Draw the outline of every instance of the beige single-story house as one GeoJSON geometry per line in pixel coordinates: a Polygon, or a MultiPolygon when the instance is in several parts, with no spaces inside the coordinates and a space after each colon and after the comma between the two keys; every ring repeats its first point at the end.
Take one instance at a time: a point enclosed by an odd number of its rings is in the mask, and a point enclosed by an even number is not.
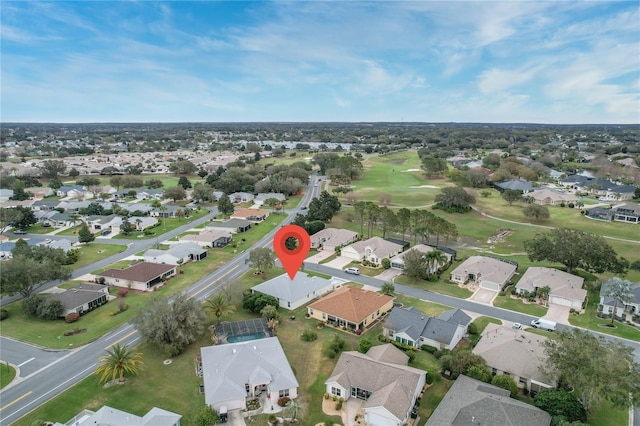
{"type": "Polygon", "coordinates": [[[178,265],[186,263],[190,261],[199,261],[205,259],[207,256],[207,250],[198,244],[189,242],[178,244],[173,244],[168,250],[148,249],[143,255],[144,261],[147,262],[165,264],[178,265]]]}
{"type": "Polygon", "coordinates": [[[312,249],[333,251],[337,248],[357,241],[358,237],[358,233],[350,230],[334,228],[326,228],[310,236],[312,249]]]}
{"type": "Polygon", "coordinates": [[[526,388],[531,391],[536,392],[546,389],[555,387],[556,384],[542,374],[539,367],[546,362],[543,345],[547,338],[543,336],[501,325],[490,323],[484,330],[480,339],[471,352],[482,357],[493,374],[509,374],[520,388],[526,388]]]}
{"type": "Polygon", "coordinates": [[[230,232],[217,230],[211,230],[207,229],[197,234],[190,234],[182,236],[179,240],[180,242],[185,243],[189,242],[197,244],[203,247],[221,248],[224,247],[232,241],[232,235],[230,232]]]}
{"type": "Polygon", "coordinates": [[[355,351],[343,352],[340,357],[330,377],[325,381],[326,391],[330,396],[342,398],[346,401],[352,398],[363,400],[364,422],[370,426],[399,426],[407,424],[411,411],[425,384],[426,371],[407,366],[409,357],[391,344],[385,344],[371,347],[365,354],[355,351]]]}
{"type": "Polygon", "coordinates": [[[502,290],[508,283],[517,270],[517,264],[509,262],[505,260],[492,258],[491,257],[474,255],[469,257],[451,272],[450,279],[453,283],[464,284],[471,282],[479,284],[480,287],[496,291],[502,290]]]}
{"type": "Polygon", "coordinates": [[[231,218],[241,219],[245,219],[252,222],[261,222],[265,220],[269,216],[269,212],[267,210],[257,209],[236,209],[230,217],[231,218]]]}
{"type": "Polygon", "coordinates": [[[363,330],[376,322],[376,320],[392,309],[393,305],[393,297],[355,287],[347,286],[343,286],[333,292],[310,304],[307,308],[308,314],[312,317],[330,324],[355,330],[363,330]]]}
{"type": "Polygon", "coordinates": [[[177,266],[175,265],[151,263],[149,262],[138,262],[125,269],[109,269],[97,274],[96,277],[105,279],[105,284],[142,291],[151,291],[155,285],[161,284],[166,279],[176,274],[177,266]]]}
{"type": "Polygon", "coordinates": [[[379,237],[373,237],[366,240],[359,241],[342,248],[341,251],[341,256],[361,262],[366,260],[377,266],[381,264],[383,258],[389,259],[402,252],[403,246],[379,237]]]}
{"type": "Polygon", "coordinates": [[[246,232],[251,228],[252,224],[251,222],[245,219],[229,219],[224,221],[213,220],[209,223],[206,224],[205,229],[211,230],[215,230],[226,231],[232,233],[232,234],[246,232]]]}
{"type": "Polygon", "coordinates": [[[574,194],[572,194],[556,191],[549,189],[546,188],[542,189],[536,190],[526,195],[532,198],[535,204],[544,205],[558,205],[562,204],[575,203],[578,201],[578,197],[574,194]]]}
{"type": "MultiPolygon", "coordinates": [[[[391,260],[391,268],[403,270],[404,268],[404,256],[412,250],[416,250],[422,253],[426,254],[439,249],[428,245],[422,244],[418,244],[405,251],[395,256],[391,260]]],[[[447,257],[445,261],[437,264],[433,262],[430,266],[430,273],[435,273],[441,268],[451,263],[453,257],[450,253],[443,252],[444,256],[447,257]]]]}
{"type": "Polygon", "coordinates": [[[581,310],[586,299],[587,291],[582,288],[584,282],[583,278],[553,268],[543,267],[530,267],[522,276],[516,286],[516,292],[521,295],[526,292],[535,293],[538,289],[546,286],[550,287],[548,302],[554,304],[571,307],[577,310],[581,310]]]}

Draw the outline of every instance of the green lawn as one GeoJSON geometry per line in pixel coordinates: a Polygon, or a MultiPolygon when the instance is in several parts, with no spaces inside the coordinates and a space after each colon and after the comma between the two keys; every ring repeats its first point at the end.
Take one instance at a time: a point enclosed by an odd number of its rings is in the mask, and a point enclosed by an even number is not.
{"type": "MultiPolygon", "coordinates": [[[[189,218],[158,218],[158,225],[149,229],[154,232],[149,235],[141,232],[135,231],[126,236],[120,233],[112,237],[112,239],[124,239],[128,240],[133,239],[150,239],[155,238],[163,234],[171,231],[181,226],[189,223],[209,213],[208,210],[202,209],[193,212],[189,218]]],[[[135,225],[135,218],[130,218],[131,225],[135,225]]]]}
{"type": "Polygon", "coordinates": [[[126,245],[103,244],[92,242],[79,248],[80,255],[78,261],[71,266],[75,269],[92,264],[101,259],[106,258],[126,250],[126,245]]]}
{"type": "Polygon", "coordinates": [[[395,278],[395,282],[399,284],[407,285],[425,290],[447,295],[464,299],[470,297],[473,293],[465,287],[459,287],[457,284],[446,282],[444,277],[448,276],[445,272],[437,282],[433,282],[411,278],[403,274],[395,278]]]}
{"type": "Polygon", "coordinates": [[[547,308],[537,304],[533,303],[525,303],[520,299],[515,299],[511,298],[510,294],[503,296],[497,296],[493,302],[493,306],[519,312],[538,317],[541,317],[545,315],[547,311],[547,308]]]}
{"type": "Polygon", "coordinates": [[[56,230],[56,228],[52,227],[44,227],[41,223],[37,223],[37,224],[32,225],[28,228],[27,229],[29,233],[36,234],[48,234],[56,230]]]}
{"type": "Polygon", "coordinates": [[[16,370],[12,367],[4,362],[0,362],[0,389],[1,389],[8,385],[15,378],[16,374],[16,370]]]}

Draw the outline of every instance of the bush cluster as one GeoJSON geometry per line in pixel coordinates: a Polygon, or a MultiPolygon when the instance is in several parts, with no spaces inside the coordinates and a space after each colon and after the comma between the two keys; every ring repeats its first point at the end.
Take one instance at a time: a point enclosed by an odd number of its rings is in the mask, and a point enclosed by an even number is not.
{"type": "Polygon", "coordinates": [[[325,355],[330,358],[334,358],[345,348],[346,344],[345,339],[335,334],[334,337],[327,348],[325,350],[325,355]]]}
{"type": "Polygon", "coordinates": [[[60,301],[48,299],[35,294],[30,296],[29,296],[22,301],[22,307],[23,311],[27,316],[53,320],[61,316],[64,310],[64,309],[60,301]]]}
{"type": "Polygon", "coordinates": [[[280,407],[284,407],[290,402],[290,398],[285,396],[286,397],[280,397],[278,400],[278,404],[280,407]]]}
{"type": "Polygon", "coordinates": [[[73,312],[68,314],[65,316],[65,322],[68,323],[72,323],[78,320],[79,319],[79,315],[77,312],[73,312]]]}
{"type": "Polygon", "coordinates": [[[302,332],[301,337],[302,340],[305,341],[309,342],[314,341],[317,339],[317,334],[315,331],[311,330],[306,330],[302,332]]]}

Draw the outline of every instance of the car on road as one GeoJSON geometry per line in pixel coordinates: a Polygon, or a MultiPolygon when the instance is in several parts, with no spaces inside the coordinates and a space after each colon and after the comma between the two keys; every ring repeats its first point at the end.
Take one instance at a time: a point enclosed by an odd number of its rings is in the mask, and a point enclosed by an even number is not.
{"type": "Polygon", "coordinates": [[[512,326],[512,328],[516,330],[520,330],[522,327],[522,325],[521,324],[516,322],[512,326]]]}
{"type": "Polygon", "coordinates": [[[350,267],[345,269],[345,272],[349,274],[359,275],[360,273],[359,268],[354,267],[350,267]]]}
{"type": "Polygon", "coordinates": [[[27,231],[25,230],[15,230],[13,233],[17,235],[23,235],[27,234],[27,231]]]}
{"type": "Polygon", "coordinates": [[[307,210],[308,207],[307,206],[303,206],[302,205],[301,210],[307,210]]]}

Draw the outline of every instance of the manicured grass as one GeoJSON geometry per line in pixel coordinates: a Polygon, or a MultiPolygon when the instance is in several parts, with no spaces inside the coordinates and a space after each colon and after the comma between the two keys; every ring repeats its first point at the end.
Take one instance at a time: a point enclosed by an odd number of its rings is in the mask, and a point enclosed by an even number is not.
{"type": "Polygon", "coordinates": [[[470,339],[472,344],[469,348],[470,349],[479,341],[481,337],[483,332],[488,324],[491,323],[501,325],[503,321],[490,317],[484,316],[480,316],[475,319],[472,323],[476,324],[478,332],[474,335],[470,335],[470,339]]]}
{"type": "Polygon", "coordinates": [[[34,234],[48,234],[55,231],[58,228],[50,227],[44,227],[41,223],[37,223],[27,228],[28,232],[34,234]]]}
{"type": "Polygon", "coordinates": [[[615,407],[608,401],[604,401],[604,402],[593,408],[591,415],[587,420],[587,424],[595,426],[608,425],[629,425],[629,415],[628,410],[615,407]]]}
{"type": "Polygon", "coordinates": [[[526,304],[520,299],[512,299],[510,295],[503,296],[498,296],[494,299],[493,304],[494,306],[510,310],[519,312],[538,317],[541,317],[545,315],[547,311],[547,308],[537,304],[533,303],[526,304]]]}
{"type": "Polygon", "coordinates": [[[2,362],[0,362],[0,389],[1,389],[8,385],[15,378],[16,374],[16,370],[9,365],[2,362]]]}
{"type": "MultiPolygon", "coordinates": [[[[202,209],[193,211],[189,218],[158,218],[158,225],[149,229],[154,232],[152,234],[148,235],[142,232],[134,231],[127,235],[126,236],[120,233],[112,237],[112,239],[148,239],[155,238],[167,232],[169,232],[177,228],[203,216],[209,213],[208,210],[202,209]]],[[[130,223],[135,226],[135,218],[130,218],[130,223]]]]}
{"type": "Polygon", "coordinates": [[[580,315],[572,314],[568,317],[571,325],[585,328],[603,333],[636,341],[640,341],[640,331],[634,327],[617,321],[615,322],[616,328],[610,328],[602,325],[610,324],[610,319],[596,317],[596,314],[599,302],[599,292],[593,287],[588,288],[588,299],[585,313],[580,315]]]}
{"type": "Polygon", "coordinates": [[[466,288],[460,287],[456,284],[446,282],[444,278],[446,274],[445,272],[437,282],[433,282],[411,278],[405,275],[400,275],[395,278],[395,282],[399,284],[407,285],[425,290],[447,295],[464,299],[470,297],[473,293],[466,288]]]}
{"type": "MultiPolygon", "coordinates": [[[[61,231],[56,233],[56,235],[65,236],[76,236],[79,230],[81,229],[82,225],[77,225],[77,226],[65,229],[61,231]]],[[[95,233],[97,237],[98,235],[99,237],[99,233],[95,233]]]]}
{"type": "Polygon", "coordinates": [[[128,260],[122,260],[117,262],[116,262],[106,267],[100,268],[90,273],[95,274],[93,275],[106,271],[104,270],[113,269],[123,269],[128,267],[133,263],[136,261],[128,260]]]}
{"type": "Polygon", "coordinates": [[[71,266],[75,269],[94,263],[101,259],[106,258],[126,250],[126,245],[103,244],[92,242],[79,248],[80,255],[78,261],[71,266]]]}
{"type": "Polygon", "coordinates": [[[402,303],[404,308],[413,307],[417,308],[422,312],[430,316],[436,317],[442,313],[448,310],[453,309],[451,307],[409,297],[402,295],[397,295],[395,302],[402,303]]]}

